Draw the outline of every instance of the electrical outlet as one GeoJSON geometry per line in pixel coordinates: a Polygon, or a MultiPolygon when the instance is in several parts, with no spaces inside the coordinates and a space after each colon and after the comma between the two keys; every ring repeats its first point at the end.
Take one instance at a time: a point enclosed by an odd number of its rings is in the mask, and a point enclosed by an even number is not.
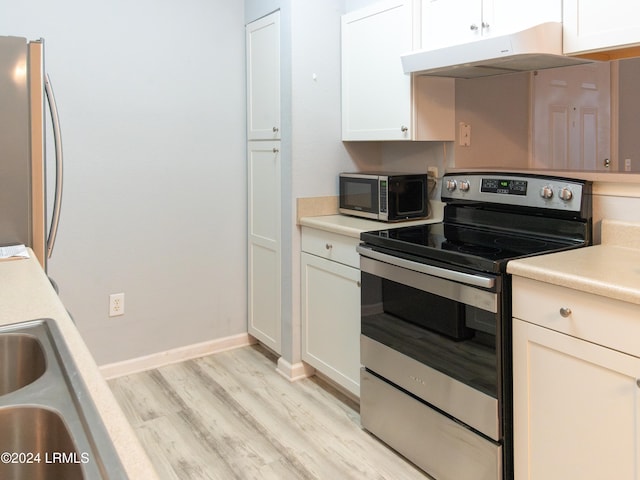
{"type": "Polygon", "coordinates": [[[471,125],[464,122],[459,122],[459,145],[462,146],[467,146],[467,147],[471,145],[471,125]]]}
{"type": "Polygon", "coordinates": [[[625,158],[624,170],[628,172],[631,171],[631,160],[632,159],[628,158],[626,160],[625,158]]]}
{"type": "Polygon", "coordinates": [[[118,293],[116,294],[111,294],[109,297],[109,317],[119,316],[124,315],[125,309],[125,300],[124,293],[118,293]]]}

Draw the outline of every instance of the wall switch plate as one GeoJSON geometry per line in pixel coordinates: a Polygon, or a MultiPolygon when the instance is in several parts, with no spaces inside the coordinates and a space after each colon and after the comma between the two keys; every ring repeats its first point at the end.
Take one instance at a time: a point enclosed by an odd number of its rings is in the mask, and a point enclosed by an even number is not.
{"type": "Polygon", "coordinates": [[[125,308],[124,297],[124,293],[117,293],[109,295],[109,317],[119,316],[124,315],[125,308]]]}
{"type": "Polygon", "coordinates": [[[628,158],[626,160],[625,158],[624,170],[628,172],[631,171],[631,160],[632,159],[628,158]]]}

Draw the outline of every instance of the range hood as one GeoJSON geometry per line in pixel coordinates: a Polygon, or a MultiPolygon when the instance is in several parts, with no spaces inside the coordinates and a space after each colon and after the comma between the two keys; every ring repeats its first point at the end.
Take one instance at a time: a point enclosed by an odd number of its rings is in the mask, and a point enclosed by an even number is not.
{"type": "Polygon", "coordinates": [[[414,73],[420,75],[461,78],[472,78],[506,74],[581,64],[592,63],[587,59],[562,55],[562,24],[558,22],[548,22],[511,34],[486,38],[467,43],[434,50],[421,50],[400,56],[405,74],[414,73]]]}

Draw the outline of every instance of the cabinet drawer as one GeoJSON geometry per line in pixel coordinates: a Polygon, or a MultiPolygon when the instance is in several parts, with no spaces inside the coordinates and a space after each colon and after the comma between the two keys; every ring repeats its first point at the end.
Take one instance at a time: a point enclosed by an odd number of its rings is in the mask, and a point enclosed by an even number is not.
{"type": "Polygon", "coordinates": [[[359,269],[360,264],[359,259],[359,255],[356,251],[356,246],[360,243],[359,239],[303,226],[302,229],[302,251],[354,267],[359,269]]]}
{"type": "Polygon", "coordinates": [[[513,276],[513,317],[623,352],[640,358],[640,305],[637,305],[525,278],[513,276]],[[570,309],[570,313],[565,310],[563,316],[560,309],[570,309]]]}

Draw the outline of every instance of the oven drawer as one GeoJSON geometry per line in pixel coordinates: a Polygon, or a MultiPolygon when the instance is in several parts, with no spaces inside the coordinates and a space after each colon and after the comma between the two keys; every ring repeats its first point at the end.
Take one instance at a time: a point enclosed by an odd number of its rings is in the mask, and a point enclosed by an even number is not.
{"type": "Polygon", "coordinates": [[[640,356],[640,348],[638,342],[640,335],[640,306],[526,278],[513,276],[513,317],[582,339],[612,348],[631,355],[640,356]]]}
{"type": "MultiPolygon", "coordinates": [[[[401,387],[427,402],[455,417],[466,424],[487,436],[497,441],[500,437],[500,431],[497,399],[490,396],[428,366],[383,344],[364,335],[361,335],[361,363],[377,374],[389,379],[401,387]]],[[[365,397],[361,392],[361,398],[365,397]]]]}
{"type": "Polygon", "coordinates": [[[360,269],[360,260],[359,255],[356,251],[356,247],[361,241],[357,238],[351,237],[308,227],[302,226],[302,251],[309,253],[356,268],[360,269]]]}
{"type": "Polygon", "coordinates": [[[438,480],[497,480],[502,478],[502,447],[476,434],[380,379],[364,369],[361,369],[361,396],[360,409],[362,426],[438,480]]]}

